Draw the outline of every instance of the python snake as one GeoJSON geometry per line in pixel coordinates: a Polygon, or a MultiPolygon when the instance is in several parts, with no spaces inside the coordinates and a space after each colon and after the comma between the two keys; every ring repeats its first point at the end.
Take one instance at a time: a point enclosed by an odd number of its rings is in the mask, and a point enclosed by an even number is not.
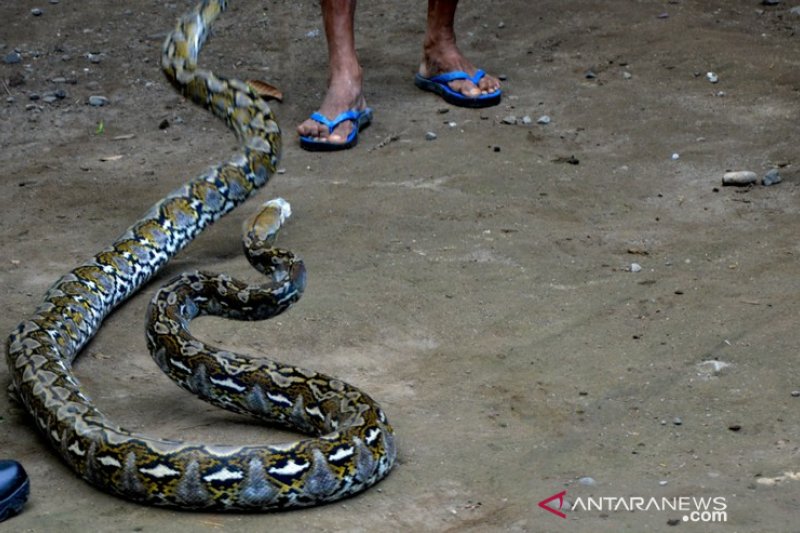
{"type": "Polygon", "coordinates": [[[149,306],[147,343],[155,360],[176,383],[215,405],[310,434],[309,438],[285,444],[253,446],[216,445],[151,438],[116,426],[92,403],[72,371],[72,362],[112,310],[144,284],[203,229],[234,208],[270,179],[279,159],[281,133],[267,104],[247,83],[218,76],[197,67],[197,57],[214,20],[227,6],[224,0],[204,0],[181,18],[164,43],[161,65],[168,79],[182,94],[224,120],[243,142],[243,152],[228,162],[212,168],[161,200],[109,247],[56,281],[32,316],[18,325],[7,342],[7,358],[12,381],[11,387],[47,439],[79,476],[102,490],[141,503],[186,509],[223,510],[266,510],[313,505],[333,501],[365,489],[386,476],[396,458],[393,431],[380,407],[361,390],[331,377],[264,359],[238,355],[203,344],[188,333],[188,322],[197,315],[210,314],[248,320],[268,318],[283,311],[301,296],[305,283],[305,266],[290,253],[272,247],[277,231],[289,213],[288,204],[280,199],[269,202],[246,224],[245,249],[251,263],[268,276],[268,283],[254,288],[226,276],[197,272],[180,276],[159,291],[149,306]]]}

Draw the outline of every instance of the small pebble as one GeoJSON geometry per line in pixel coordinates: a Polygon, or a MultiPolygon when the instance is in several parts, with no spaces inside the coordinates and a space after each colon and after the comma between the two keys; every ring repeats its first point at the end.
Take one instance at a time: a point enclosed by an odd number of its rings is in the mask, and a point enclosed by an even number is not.
{"type": "Polygon", "coordinates": [[[791,396],[794,397],[800,397],[800,390],[794,390],[791,392],[791,396]]]}
{"type": "Polygon", "coordinates": [[[668,480],[660,480],[659,483],[660,486],[666,486],[668,484],[668,480]]]}
{"type": "Polygon", "coordinates": [[[528,115],[524,115],[520,121],[520,122],[525,125],[528,125],[532,123],[532,118],[528,115]]]}
{"type": "Polygon", "coordinates": [[[671,158],[673,161],[681,159],[680,158],[680,154],[678,153],[673,153],[671,156],[671,158]]]}
{"type": "Polygon", "coordinates": [[[56,77],[51,80],[54,83],[66,83],[66,81],[67,81],[65,77],[56,77]]]}
{"type": "Polygon", "coordinates": [[[640,272],[642,269],[641,265],[637,263],[631,263],[629,267],[630,272],[635,273],[640,272]]]}
{"type": "Polygon", "coordinates": [[[719,79],[718,75],[713,72],[707,72],[706,77],[709,82],[713,84],[718,83],[719,79]]]}
{"type": "Polygon", "coordinates": [[[32,16],[40,16],[43,14],[43,10],[39,8],[34,8],[30,10],[32,16]]]}
{"type": "Polygon", "coordinates": [[[429,141],[433,141],[434,140],[438,137],[436,133],[431,131],[427,131],[425,135],[425,140],[429,141]]]}
{"type": "Polygon", "coordinates": [[[45,96],[41,99],[46,103],[53,103],[59,99],[54,95],[46,95],[48,96],[45,96]]]}
{"type": "Polygon", "coordinates": [[[499,80],[502,81],[506,81],[508,78],[507,74],[499,74],[498,77],[499,80]]]}
{"type": "Polygon", "coordinates": [[[673,424],[677,426],[679,426],[683,423],[681,418],[679,417],[675,417],[673,420],[673,424]]]}
{"type": "Polygon", "coordinates": [[[6,98],[6,102],[10,104],[15,102],[15,98],[12,96],[10,96],[6,98]]]}
{"type": "Polygon", "coordinates": [[[722,182],[723,186],[744,186],[752,184],[757,181],[757,175],[751,171],[735,171],[731,172],[728,172],[723,175],[722,182]]]}
{"type": "Polygon", "coordinates": [[[505,117],[500,121],[504,124],[508,124],[510,125],[512,124],[516,124],[518,118],[514,115],[509,115],[505,117]]]}
{"type": "Polygon", "coordinates": [[[591,68],[584,73],[586,79],[593,79],[597,78],[597,75],[591,68]]]}
{"type": "Polygon", "coordinates": [[[38,93],[30,93],[29,95],[29,99],[32,101],[36,101],[39,100],[40,96],[38,93]]]}
{"type": "Polygon", "coordinates": [[[87,57],[91,63],[97,64],[101,62],[101,58],[99,54],[95,54],[89,53],[88,52],[87,57]]]}
{"type": "Polygon", "coordinates": [[[586,477],[581,477],[578,481],[579,484],[586,486],[595,486],[597,483],[595,479],[591,477],[585,476],[586,477]]]}
{"type": "Polygon", "coordinates": [[[728,368],[732,366],[731,364],[723,361],[713,360],[708,360],[700,363],[696,366],[700,375],[712,376],[718,376],[723,374],[728,368]]]}
{"type": "Polygon", "coordinates": [[[93,95],[88,98],[89,105],[97,107],[103,106],[109,103],[108,97],[96,95],[93,95]]]}
{"type": "Polygon", "coordinates": [[[797,6],[790,9],[789,12],[794,15],[800,15],[800,6],[797,6]]]}
{"type": "Polygon", "coordinates": [[[766,173],[762,180],[762,185],[769,186],[777,184],[781,182],[782,180],[778,169],[773,168],[766,173]]]}
{"type": "Polygon", "coordinates": [[[631,79],[633,77],[631,73],[627,71],[624,71],[622,74],[623,78],[627,80],[631,79]]]}
{"type": "Polygon", "coordinates": [[[54,5],[59,3],[59,0],[49,0],[50,5],[51,4],[55,4],[54,5]]]}
{"type": "Polygon", "coordinates": [[[502,29],[503,28],[505,27],[505,23],[501,21],[501,22],[498,23],[497,27],[502,29]]]}
{"type": "Polygon", "coordinates": [[[537,124],[546,125],[551,123],[551,117],[548,115],[541,115],[537,120],[537,124]]]}
{"type": "Polygon", "coordinates": [[[457,126],[457,123],[455,121],[451,121],[446,124],[450,127],[453,128],[457,126]]]}
{"type": "Polygon", "coordinates": [[[21,55],[17,52],[11,52],[3,57],[3,62],[6,64],[16,64],[21,62],[21,55]]]}

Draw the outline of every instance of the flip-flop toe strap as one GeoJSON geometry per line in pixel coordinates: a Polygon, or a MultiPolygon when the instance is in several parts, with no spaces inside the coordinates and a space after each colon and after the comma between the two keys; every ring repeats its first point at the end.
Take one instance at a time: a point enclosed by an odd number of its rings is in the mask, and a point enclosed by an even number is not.
{"type": "Polygon", "coordinates": [[[437,83],[447,83],[458,80],[468,80],[477,86],[482,78],[486,75],[484,71],[479,68],[472,77],[463,71],[454,71],[441,74],[431,77],[430,80],[437,83]]]}
{"type": "Polygon", "coordinates": [[[332,134],[334,129],[343,122],[348,121],[358,121],[359,113],[355,110],[351,109],[340,114],[332,120],[329,119],[320,113],[316,112],[312,113],[310,117],[311,119],[324,125],[328,128],[330,134],[332,134]]]}

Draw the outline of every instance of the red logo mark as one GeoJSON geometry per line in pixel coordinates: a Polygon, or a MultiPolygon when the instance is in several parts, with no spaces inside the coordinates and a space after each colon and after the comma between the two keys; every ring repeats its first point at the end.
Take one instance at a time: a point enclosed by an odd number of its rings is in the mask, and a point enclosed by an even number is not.
{"type": "Polygon", "coordinates": [[[568,491],[565,490],[561,492],[553,495],[539,502],[538,506],[545,510],[554,514],[562,518],[566,518],[566,514],[561,511],[563,507],[564,501],[564,497],[568,491]],[[548,505],[549,503],[555,501],[553,500],[558,500],[558,508],[548,505]]]}

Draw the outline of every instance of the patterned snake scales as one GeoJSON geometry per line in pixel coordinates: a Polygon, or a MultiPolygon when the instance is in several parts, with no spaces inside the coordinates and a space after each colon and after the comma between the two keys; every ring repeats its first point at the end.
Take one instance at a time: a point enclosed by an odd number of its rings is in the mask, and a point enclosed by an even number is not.
{"type": "Polygon", "coordinates": [[[196,66],[198,53],[208,34],[211,23],[227,6],[224,0],[204,0],[181,19],[164,44],[161,66],[171,82],[184,95],[226,121],[244,143],[242,154],[194,179],[158,203],[113,244],[54,283],[32,317],[18,325],[8,340],[7,357],[14,391],[50,443],[77,474],[100,489],[137,502],[184,509],[225,510],[264,510],[308,506],[333,501],[364,490],[387,475],[396,457],[393,431],[380,407],[360,389],[324,375],[264,359],[238,355],[203,344],[188,333],[188,323],[194,317],[208,314],[247,320],[266,319],[285,310],[300,297],[305,284],[304,265],[289,252],[271,248],[280,225],[289,214],[288,204],[281,199],[269,202],[246,224],[244,242],[249,261],[268,276],[268,283],[254,288],[225,276],[198,272],[179,276],[159,291],[148,309],[147,343],[158,365],[181,386],[215,405],[309,434],[313,437],[285,444],[254,446],[211,445],[153,438],[118,427],[93,404],[70,369],[74,359],[99,328],[105,316],[152,277],[167,261],[206,227],[238,205],[265,183],[278,165],[281,133],[267,104],[246,83],[217,76],[196,66]]]}

